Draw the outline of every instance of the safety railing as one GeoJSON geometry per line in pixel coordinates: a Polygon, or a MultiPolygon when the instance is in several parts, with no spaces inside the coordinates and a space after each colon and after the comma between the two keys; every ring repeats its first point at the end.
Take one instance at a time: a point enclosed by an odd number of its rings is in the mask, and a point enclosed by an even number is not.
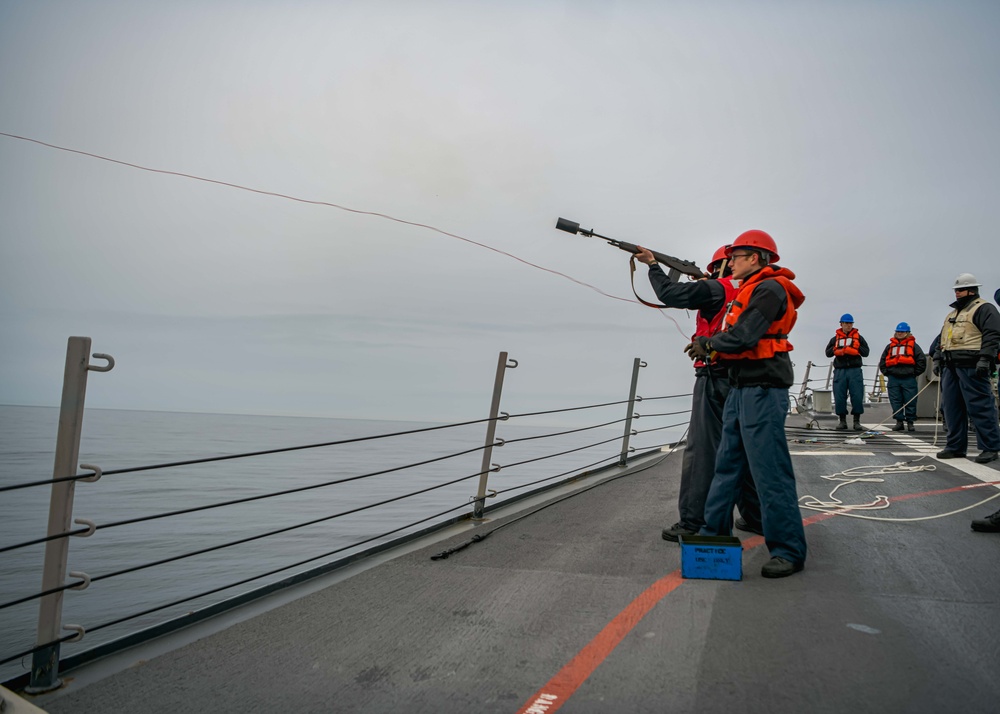
{"type": "MultiPolygon", "coordinates": [[[[626,464],[631,454],[659,449],[682,440],[690,411],[677,401],[691,394],[644,397],[638,394],[638,377],[646,362],[634,359],[628,399],[517,414],[500,411],[504,376],[519,363],[500,352],[489,414],[486,418],[240,453],[196,457],[126,468],[107,469],[78,462],[88,371],[110,371],[115,361],[107,355],[94,354],[107,365],[90,364],[90,338],[69,338],[53,477],[0,485],[3,499],[48,486],[51,490],[47,535],[0,545],[0,556],[16,558],[42,545],[45,551],[41,590],[0,595],[1,630],[27,639],[25,608],[39,604],[33,646],[17,648],[11,636],[3,643],[16,651],[0,651],[0,666],[10,668],[32,656],[28,692],[42,692],[58,687],[63,644],[81,642],[86,635],[104,632],[107,637],[74,656],[79,664],[90,652],[105,651],[196,621],[285,585],[319,575],[350,559],[461,519],[485,519],[488,500],[511,499],[577,478],[598,468],[626,464]],[[164,493],[172,488],[164,475],[192,469],[220,469],[231,463],[280,457],[286,461],[306,452],[355,450],[336,478],[309,480],[285,487],[118,518],[74,518],[75,484],[116,484],[102,505],[107,513],[119,512],[112,499],[123,491],[164,493]],[[66,591],[85,591],[101,583],[105,588],[105,610],[81,608],[73,617],[98,621],[88,626],[64,623],[63,609],[66,591]],[[515,425],[521,419],[592,410],[605,414],[586,426],[559,430],[515,425]],[[368,461],[374,445],[391,441],[399,451],[418,450],[428,458],[365,469],[350,469],[368,461]],[[193,563],[212,558],[200,571],[204,574],[220,564],[246,557],[248,546],[255,560],[227,572],[240,574],[231,581],[197,583],[193,563]],[[313,533],[268,555],[272,567],[253,567],[269,544],[293,533],[313,533]],[[81,567],[68,571],[71,543],[88,564],[116,563],[105,571],[90,575],[81,567]],[[207,521],[233,509],[250,515],[230,522],[224,534],[206,527],[207,521]],[[307,512],[315,516],[259,530],[263,517],[307,512]],[[447,434],[456,448],[417,445],[416,439],[447,434]],[[333,511],[317,496],[337,487],[340,507],[333,511]],[[471,446],[472,430],[486,428],[486,440],[471,446]],[[309,531],[318,525],[340,523],[340,531],[309,531]],[[405,473],[406,480],[387,483],[378,477],[405,473]],[[128,581],[121,592],[111,592],[112,583],[128,581]],[[339,541],[336,548],[315,546],[329,540],[339,541]],[[314,551],[295,558],[306,542],[314,551]],[[510,460],[495,458],[500,449],[513,456],[510,460]],[[199,609],[178,616],[178,607],[199,609]],[[551,452],[539,445],[560,442],[551,452]],[[254,587],[234,597],[234,588],[254,587]],[[170,597],[158,597],[158,590],[170,591],[170,597]],[[468,494],[472,482],[477,483],[475,495],[468,494]],[[654,405],[642,414],[642,402],[654,405]],[[187,526],[169,527],[177,519],[187,526]],[[501,423],[505,438],[496,436],[501,423]]],[[[183,480],[171,493],[216,492],[202,480],[183,480]]],[[[22,559],[9,569],[25,573],[32,564],[22,559]]],[[[25,677],[0,676],[12,683],[25,677]]]]}
{"type": "MultiPolygon", "coordinates": [[[[817,400],[815,392],[831,394],[833,387],[833,375],[834,371],[833,362],[826,364],[818,364],[808,360],[805,367],[804,374],[797,396],[794,397],[794,406],[799,409],[825,411],[826,403],[817,405],[817,400]]],[[[875,404],[886,399],[885,381],[878,369],[877,365],[864,364],[861,369],[864,375],[865,397],[875,404]]]]}

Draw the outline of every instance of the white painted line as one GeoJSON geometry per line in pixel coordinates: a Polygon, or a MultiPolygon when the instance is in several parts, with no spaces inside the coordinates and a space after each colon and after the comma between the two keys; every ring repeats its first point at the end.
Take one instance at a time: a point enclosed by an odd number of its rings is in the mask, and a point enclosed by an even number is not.
{"type": "Polygon", "coordinates": [[[834,455],[843,456],[847,455],[866,456],[873,456],[874,452],[854,451],[791,451],[790,454],[794,456],[810,455],[811,456],[827,456],[834,455]]]}

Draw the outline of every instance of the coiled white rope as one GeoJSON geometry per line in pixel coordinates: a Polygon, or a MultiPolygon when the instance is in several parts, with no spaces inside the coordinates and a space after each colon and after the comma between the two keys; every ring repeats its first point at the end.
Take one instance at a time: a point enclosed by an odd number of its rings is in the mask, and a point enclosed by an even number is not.
{"type": "Polygon", "coordinates": [[[943,518],[976,508],[1000,496],[1000,490],[995,494],[972,505],[944,513],[927,516],[907,518],[893,518],[861,515],[855,511],[884,510],[892,504],[886,495],[877,495],[872,502],[860,504],[846,504],[833,495],[842,487],[854,483],[883,483],[885,479],[876,477],[883,474],[912,473],[937,470],[935,464],[914,465],[914,461],[918,461],[926,457],[921,456],[913,461],[903,461],[887,466],[863,466],[851,468],[834,474],[820,477],[825,480],[838,482],[825,501],[811,495],[805,495],[799,498],[800,508],[836,515],[868,520],[891,522],[914,522],[943,518]]]}

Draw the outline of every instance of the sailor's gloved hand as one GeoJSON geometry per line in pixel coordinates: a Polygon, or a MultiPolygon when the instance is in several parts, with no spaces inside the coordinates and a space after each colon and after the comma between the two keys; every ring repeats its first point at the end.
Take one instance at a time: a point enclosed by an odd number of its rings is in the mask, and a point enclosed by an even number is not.
{"type": "Polygon", "coordinates": [[[987,379],[992,371],[992,364],[989,358],[984,356],[985,357],[980,357],[976,365],[976,378],[987,379]]]}
{"type": "Polygon", "coordinates": [[[940,363],[936,360],[933,365],[932,371],[935,376],[940,376],[940,363]]]}
{"type": "Polygon", "coordinates": [[[684,349],[692,359],[704,359],[709,357],[712,351],[709,345],[709,339],[704,336],[696,336],[693,340],[691,344],[684,349]]]}

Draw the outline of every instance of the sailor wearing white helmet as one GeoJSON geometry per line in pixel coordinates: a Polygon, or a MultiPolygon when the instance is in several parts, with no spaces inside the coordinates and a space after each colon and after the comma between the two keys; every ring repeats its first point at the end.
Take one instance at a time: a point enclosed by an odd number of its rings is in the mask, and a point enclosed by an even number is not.
{"type": "Polygon", "coordinates": [[[963,273],[957,277],[953,287],[956,299],[942,327],[939,345],[934,355],[936,366],[941,375],[942,404],[948,428],[948,434],[945,449],[938,453],[938,457],[944,459],[966,456],[968,441],[967,422],[971,419],[975,428],[978,448],[982,451],[974,460],[979,463],[987,463],[997,459],[1000,448],[1000,431],[990,378],[995,368],[1000,342],[1000,313],[997,308],[983,300],[979,295],[981,285],[971,273],[963,273]]]}

